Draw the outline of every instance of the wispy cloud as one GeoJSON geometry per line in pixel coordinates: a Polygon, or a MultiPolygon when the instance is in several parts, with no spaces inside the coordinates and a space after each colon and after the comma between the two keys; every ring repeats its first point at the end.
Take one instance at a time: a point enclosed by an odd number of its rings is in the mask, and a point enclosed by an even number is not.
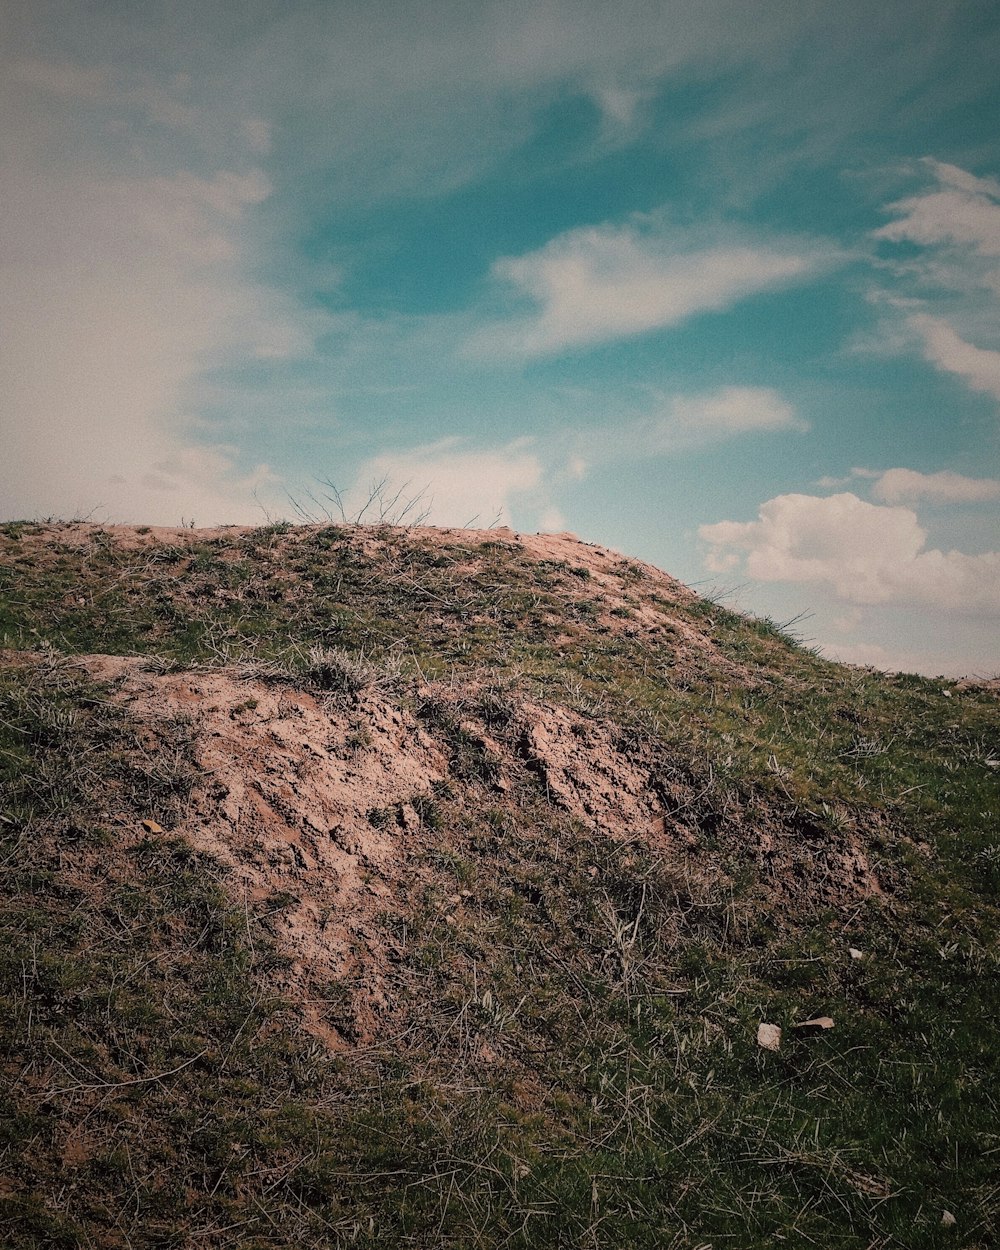
{"type": "Polygon", "coordinates": [[[595,428],[576,429],[568,438],[572,447],[567,475],[579,479],[590,465],[640,460],[677,455],[726,440],[763,435],[807,432],[809,425],[783,396],[773,388],[731,385],[707,391],[682,394],[653,391],[653,401],[648,410],[640,415],[626,416],[595,428]]]}
{"type": "Polygon", "coordinates": [[[961,377],[972,390],[990,395],[1000,402],[1000,351],[978,347],[964,340],[947,321],[927,314],[919,314],[908,318],[908,323],[921,339],[924,357],[938,369],[961,377]]]}
{"type": "Polygon", "coordinates": [[[936,187],[888,204],[887,211],[895,215],[895,219],[874,232],[874,238],[897,242],[906,241],[925,246],[945,243],[971,248],[982,257],[1000,257],[1000,182],[992,178],[979,178],[953,165],[927,158],[921,163],[935,180],[936,187]]]}
{"type": "MultiPolygon", "coordinates": [[[[321,6],[289,0],[273,18],[265,35],[238,67],[251,91],[280,114],[295,109],[302,143],[286,155],[300,175],[321,167],[327,188],[334,183],[339,197],[434,194],[469,182],[501,162],[536,130],[539,108],[574,95],[595,99],[606,123],[595,147],[623,135],[635,138],[646,128],[642,103],[680,71],[701,81],[749,64],[769,69],[803,38],[811,42],[813,66],[822,51],[842,72],[856,72],[856,58],[834,41],[820,38],[827,19],[810,5],[790,10],[785,0],[760,0],[749,23],[741,0],[705,0],[696,6],[625,0],[612,8],[598,0],[485,0],[473,6],[430,2],[422,6],[341,4],[321,6]]],[[[879,26],[887,59],[906,38],[903,22],[892,22],[892,41],[885,38],[889,22],[866,13],[869,41],[879,26]]],[[[871,89],[873,76],[865,73],[859,80],[871,89]]],[[[899,0],[885,0],[889,8],[902,7],[899,0]]],[[[893,77],[888,69],[877,86],[893,77]]]]}
{"type": "Polygon", "coordinates": [[[984,503],[1000,500],[1000,480],[989,478],[974,478],[947,471],[925,474],[905,468],[893,468],[880,473],[872,485],[872,495],[877,501],[891,505],[909,502],[925,501],[938,504],[963,503],[984,503]]]}
{"type": "Polygon", "coordinates": [[[711,435],[738,435],[748,433],[788,430],[806,432],[809,424],[798,415],[792,405],[771,387],[727,386],[717,390],[689,396],[678,396],[669,401],[663,425],[666,432],[675,426],[681,429],[711,435]]]}
{"type": "Polygon", "coordinates": [[[815,483],[819,488],[837,490],[860,481],[871,482],[871,497],[879,503],[892,504],[923,502],[942,505],[987,503],[1000,499],[1000,480],[989,478],[974,478],[946,470],[927,474],[903,467],[880,470],[854,466],[846,476],[820,478],[815,483]]]}
{"type": "Polygon", "coordinates": [[[496,261],[493,274],[534,305],[531,311],[517,313],[476,333],[470,344],[471,352],[486,355],[535,356],[594,345],[680,324],[699,313],[724,309],[751,295],[807,278],[830,260],[830,251],[815,243],[739,239],[737,231],[719,230],[711,240],[704,231],[677,230],[651,222],[576,229],[556,237],[537,251],[496,261]]]}
{"type": "Polygon", "coordinates": [[[872,505],[847,492],[826,497],[792,494],[777,496],[761,505],[757,520],[749,522],[724,521],[700,527],[699,536],[709,547],[707,565],[715,573],[743,567],[749,577],[765,582],[813,583],[830,587],[839,599],[856,604],[907,603],[959,613],[1000,614],[1000,551],[974,555],[926,548],[927,535],[912,509],[872,505]]]}
{"type": "Polygon", "coordinates": [[[888,320],[883,342],[892,350],[911,350],[915,342],[924,358],[938,370],[960,377],[970,389],[1000,400],[1000,351],[995,346],[1000,315],[1000,181],[976,176],[954,165],[927,158],[916,167],[928,185],[915,194],[890,203],[885,210],[894,218],[871,236],[881,244],[905,244],[905,249],[884,255],[879,262],[895,278],[895,290],[879,294],[888,320]]]}
{"type": "MultiPolygon", "coordinates": [[[[350,516],[357,514],[378,487],[366,516],[371,519],[409,505],[406,520],[425,513],[429,524],[446,525],[512,523],[516,518],[523,524],[548,530],[566,528],[566,519],[555,497],[586,479],[594,467],[671,455],[725,439],[809,429],[790,404],[772,388],[731,386],[688,395],[657,395],[652,409],[644,415],[584,429],[564,430],[544,436],[521,436],[501,445],[484,445],[467,437],[451,436],[415,446],[388,448],[366,459],[343,498],[344,511],[350,516]]],[[[304,510],[309,513],[308,496],[303,492],[304,510]]]]}

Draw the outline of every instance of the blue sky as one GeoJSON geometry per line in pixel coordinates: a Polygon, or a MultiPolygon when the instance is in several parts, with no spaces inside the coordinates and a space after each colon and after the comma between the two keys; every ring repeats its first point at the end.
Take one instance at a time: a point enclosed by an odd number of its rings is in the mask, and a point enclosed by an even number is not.
{"type": "Polygon", "coordinates": [[[798,630],[837,659],[951,675],[1000,671],[1000,12],[992,1],[821,2],[574,3],[173,3],[169,6],[0,0],[0,379],[0,515],[208,525],[290,515],[332,480],[352,508],[382,478],[423,501],[435,523],[506,522],[521,530],[564,529],[639,556],[780,622],[807,613],[798,630]]]}

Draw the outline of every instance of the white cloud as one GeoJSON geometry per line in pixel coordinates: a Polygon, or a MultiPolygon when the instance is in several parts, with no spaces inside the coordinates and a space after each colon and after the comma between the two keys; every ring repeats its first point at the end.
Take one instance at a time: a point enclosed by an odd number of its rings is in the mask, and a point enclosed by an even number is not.
{"type": "Polygon", "coordinates": [[[141,247],[144,257],[160,255],[164,260],[191,260],[201,265],[236,258],[242,241],[234,229],[247,209],[266,200],[271,191],[270,183],[261,171],[253,168],[243,174],[222,168],[206,179],[184,169],[168,176],[81,181],[76,188],[90,214],[88,223],[90,234],[80,241],[92,248],[98,240],[94,226],[104,225],[104,246],[110,245],[112,235],[117,246],[141,247]]]}
{"type": "Polygon", "coordinates": [[[879,471],[855,467],[846,476],[838,477],[825,475],[816,480],[813,484],[822,489],[839,489],[850,484],[858,478],[873,480],[880,476],[879,471]]]}
{"type": "Polygon", "coordinates": [[[1000,351],[980,348],[963,340],[945,320],[925,314],[909,317],[908,323],[922,339],[924,356],[940,370],[958,375],[963,378],[971,389],[988,394],[1000,401],[1000,351]]]}
{"type": "Polygon", "coordinates": [[[773,388],[737,386],[727,386],[714,391],[686,397],[676,397],[670,402],[668,424],[676,422],[683,427],[709,432],[728,434],[785,430],[805,431],[809,427],[796,413],[793,407],[773,388]]]}
{"type": "Polygon", "coordinates": [[[725,521],[700,527],[698,536],[711,547],[706,562],[713,571],[732,571],[736,555],[751,578],[767,582],[811,583],[829,586],[840,599],[857,604],[909,603],[960,613],[1000,614],[1000,551],[971,555],[956,551],[925,550],[926,534],[909,508],[871,505],[848,492],[826,497],[792,494],[775,497],[761,506],[757,521],[746,523],[725,521]]]}
{"type": "Polygon", "coordinates": [[[252,152],[259,155],[265,155],[270,152],[272,144],[272,128],[266,120],[256,117],[249,117],[243,122],[242,129],[252,152]]]}
{"type": "Polygon", "coordinates": [[[246,458],[191,419],[192,390],[205,368],[258,357],[270,359],[308,352],[321,322],[249,276],[248,216],[270,191],[267,179],[253,167],[198,173],[182,169],[168,175],[97,177],[72,167],[48,167],[22,145],[7,166],[5,212],[0,219],[0,259],[5,277],[0,290],[0,373],[4,395],[4,454],[0,463],[0,516],[90,514],[114,521],[178,523],[182,515],[203,523],[260,519],[254,491],[274,504],[274,477],[259,457],[246,458]]]}
{"type": "Polygon", "coordinates": [[[364,519],[378,519],[378,510],[396,497],[397,501],[388,508],[389,519],[411,500],[415,502],[405,521],[427,512],[427,524],[460,527],[470,525],[510,524],[513,503],[535,503],[543,483],[543,466],[531,449],[529,440],[520,439],[500,448],[481,450],[469,448],[458,438],[448,438],[431,444],[379,454],[363,464],[345,502],[349,514],[355,514],[377,483],[386,483],[381,495],[364,519]]]}
{"type": "Polygon", "coordinates": [[[934,179],[931,188],[887,206],[896,218],[872,234],[874,239],[916,245],[917,251],[881,258],[879,263],[896,277],[899,289],[890,296],[881,296],[891,322],[883,343],[891,350],[907,350],[915,339],[925,359],[939,370],[961,377],[969,388],[1000,400],[1000,352],[987,343],[995,342],[1000,286],[1000,181],[978,177],[958,167],[927,158],[920,164],[934,179]]]}
{"type": "Polygon", "coordinates": [[[633,125],[639,105],[644,101],[644,94],[637,90],[615,86],[606,86],[595,89],[594,97],[607,122],[614,127],[628,129],[633,125]]]}
{"type": "Polygon", "coordinates": [[[582,477],[589,465],[657,456],[670,456],[726,439],[784,432],[803,432],[809,429],[808,423],[797,414],[793,406],[772,388],[733,385],[687,395],[670,395],[654,390],[652,406],[644,415],[606,421],[600,428],[578,431],[575,436],[578,454],[569,461],[571,476],[582,477]]]}
{"type": "Polygon", "coordinates": [[[15,66],[9,75],[0,64],[0,159],[4,167],[4,211],[0,216],[0,382],[3,388],[3,454],[0,458],[0,516],[93,514],[105,520],[176,523],[183,517],[203,523],[260,519],[256,493],[267,508],[275,508],[279,485],[263,454],[246,452],[195,414],[207,372],[214,371],[212,401],[232,409],[236,385],[225,378],[228,366],[308,356],[327,319],[256,279],[265,243],[257,211],[272,195],[271,183],[259,165],[270,130],[243,98],[206,108],[205,95],[216,83],[196,78],[194,50],[183,70],[118,55],[110,31],[98,22],[87,26],[78,64],[17,51],[15,38],[0,53],[15,66]]]}
{"type": "MultiPolygon", "coordinates": [[[[241,472],[237,462],[238,448],[222,444],[214,446],[173,446],[144,472],[136,485],[144,497],[144,511],[133,515],[153,515],[173,523],[180,517],[200,524],[220,519],[245,521],[260,520],[271,511],[282,479],[265,464],[259,464],[247,472],[241,472]]],[[[129,486],[128,480],[123,478],[122,485],[129,486]]]]}
{"type": "Polygon", "coordinates": [[[596,344],[678,324],[699,313],[724,309],[755,293],[804,278],[814,272],[822,260],[818,248],[788,243],[748,243],[722,238],[716,241],[666,229],[608,225],[574,230],[558,236],[536,252],[499,260],[494,266],[494,276],[516,288],[536,305],[535,310],[481,330],[469,345],[474,354],[532,356],[596,344]]]}
{"type": "Polygon", "coordinates": [[[881,503],[894,504],[924,500],[934,503],[973,503],[1000,500],[1000,479],[972,478],[946,470],[926,475],[906,468],[893,468],[879,474],[872,488],[872,496],[881,503]]]}
{"type": "Polygon", "coordinates": [[[834,618],[832,622],[835,629],[842,633],[853,633],[861,623],[863,619],[863,614],[860,608],[856,607],[852,607],[842,614],[834,618]]]}
{"type": "MultiPolygon", "coordinates": [[[[298,133],[308,138],[293,153],[304,166],[323,170],[323,192],[337,200],[403,191],[427,195],[477,176],[535,133],[539,107],[580,92],[598,99],[609,129],[634,127],[642,96],[683,65],[700,75],[749,61],[771,66],[775,49],[793,46],[805,36],[813,47],[835,55],[842,73],[854,70],[857,58],[840,56],[835,41],[818,39],[824,20],[806,6],[791,14],[784,0],[759,0],[750,24],[737,0],[704,0],[697,6],[626,0],[612,7],[594,0],[485,0],[475,5],[440,4],[367,6],[347,3],[323,6],[285,3],[241,67],[257,95],[274,102],[278,114],[299,113],[298,133]]],[[[897,23],[888,55],[902,36],[897,23]]],[[[870,39],[874,20],[869,14],[866,30],[870,39]]]]}
{"type": "Polygon", "coordinates": [[[875,238],[896,242],[907,241],[926,246],[944,243],[970,247],[981,256],[1000,257],[1000,183],[993,179],[978,178],[954,166],[928,159],[922,163],[932,172],[941,189],[921,193],[889,204],[888,211],[897,214],[896,219],[873,233],[875,238]]]}
{"type": "Polygon", "coordinates": [[[974,195],[982,195],[1000,200],[1000,181],[994,178],[981,178],[971,174],[957,166],[925,157],[923,162],[933,171],[942,184],[954,187],[974,195]]]}
{"type": "MultiPolygon", "coordinates": [[[[758,0],[749,18],[745,0],[702,0],[697,4],[583,0],[487,0],[473,5],[446,3],[365,5],[347,2],[323,5],[291,0],[274,11],[257,41],[243,24],[238,49],[226,48],[250,96],[271,105],[271,116],[296,116],[296,142],[288,147],[300,170],[322,171],[318,180],[325,203],[400,191],[431,195],[495,167],[521,142],[536,133],[540,107],[580,95],[606,96],[605,119],[627,118],[633,93],[659,93],[679,71],[685,84],[711,81],[716,87],[701,114],[724,121],[700,147],[699,157],[735,200],[745,200],[748,181],[758,190],[775,169],[790,175],[815,166],[815,156],[846,150],[854,134],[869,134],[872,116],[899,117],[899,101],[919,86],[926,106],[931,62],[939,65],[938,80],[953,105],[956,92],[993,91],[987,58],[966,58],[960,88],[947,73],[951,41],[936,48],[927,11],[914,16],[912,0],[885,0],[876,8],[859,0],[842,0],[835,11],[827,4],[758,0]]],[[[661,123],[683,142],[695,143],[695,121],[685,109],[661,123]]],[[[213,5],[197,8],[199,25],[208,25],[213,5]]]]}

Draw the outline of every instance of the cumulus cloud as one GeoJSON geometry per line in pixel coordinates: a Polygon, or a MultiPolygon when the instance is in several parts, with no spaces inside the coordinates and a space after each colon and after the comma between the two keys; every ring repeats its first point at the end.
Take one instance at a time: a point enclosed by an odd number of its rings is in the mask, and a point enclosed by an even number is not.
{"type": "Polygon", "coordinates": [[[926,474],[904,468],[893,468],[880,473],[872,485],[872,495],[878,501],[889,505],[925,500],[932,503],[979,503],[1000,500],[1000,480],[987,478],[972,478],[949,471],[926,474]]]}
{"type": "Polygon", "coordinates": [[[819,247],[787,242],[744,242],[723,237],[708,242],[703,236],[633,224],[575,229],[553,239],[537,251],[496,261],[493,275],[514,288],[536,307],[476,334],[469,347],[476,354],[534,356],[602,343],[678,324],[699,313],[724,309],[755,293],[802,279],[814,273],[822,261],[819,247]]]}
{"type": "Polygon", "coordinates": [[[904,507],[874,505],[846,492],[824,498],[800,494],[780,495],[762,504],[756,522],[725,521],[700,527],[698,536],[710,546],[706,565],[715,572],[730,571],[742,564],[750,578],[767,582],[811,583],[830,587],[839,599],[856,604],[908,603],[963,613],[1000,614],[1000,551],[971,555],[956,551],[926,550],[926,534],[913,511],[904,507]]]}
{"type": "MultiPolygon", "coordinates": [[[[351,515],[363,504],[377,484],[385,483],[366,519],[378,519],[372,513],[389,504],[389,519],[414,500],[414,505],[403,519],[412,521],[417,515],[426,515],[427,524],[447,526],[510,524],[512,505],[536,503],[543,485],[543,466],[527,440],[520,439],[500,448],[474,449],[455,437],[412,448],[382,453],[365,462],[347,496],[347,510],[351,515]]],[[[553,509],[547,515],[550,522],[555,514],[553,509]]],[[[543,513],[552,506],[543,502],[543,513]]],[[[558,528],[565,528],[560,515],[558,528]]]]}

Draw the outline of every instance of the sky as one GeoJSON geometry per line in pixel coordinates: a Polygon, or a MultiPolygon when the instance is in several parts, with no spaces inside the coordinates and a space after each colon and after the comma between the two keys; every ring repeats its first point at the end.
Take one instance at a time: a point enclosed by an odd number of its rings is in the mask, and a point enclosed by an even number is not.
{"type": "Polygon", "coordinates": [[[653,562],[699,590],[784,625],[832,659],[938,675],[1000,673],[1000,12],[994,0],[662,0],[373,3],[207,0],[138,5],[118,0],[0,0],[0,516],[206,526],[356,513],[383,483],[365,518],[425,515],[429,523],[565,531],[653,562]]]}

